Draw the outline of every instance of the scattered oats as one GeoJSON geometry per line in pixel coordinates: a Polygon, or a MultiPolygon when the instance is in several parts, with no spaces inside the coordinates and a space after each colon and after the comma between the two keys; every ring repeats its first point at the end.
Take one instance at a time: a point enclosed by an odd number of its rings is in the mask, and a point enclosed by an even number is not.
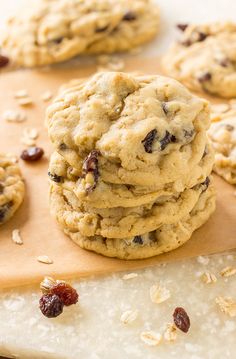
{"type": "Polygon", "coordinates": [[[235,317],[236,315],[236,302],[230,297],[220,297],[220,296],[216,298],[215,301],[219,306],[220,310],[224,313],[229,315],[231,317],[235,317]]]}
{"type": "Polygon", "coordinates": [[[138,316],[138,311],[136,310],[134,311],[130,310],[126,310],[128,311],[123,312],[121,316],[120,321],[124,324],[129,324],[136,320],[136,319],[138,316]]]}
{"type": "Polygon", "coordinates": [[[37,257],[37,261],[45,264],[52,264],[53,262],[48,256],[44,255],[43,256],[39,256],[37,257]]]}
{"type": "Polygon", "coordinates": [[[18,104],[21,106],[28,106],[33,104],[33,102],[31,98],[29,97],[22,97],[24,98],[19,98],[18,100],[18,104]]]}
{"type": "Polygon", "coordinates": [[[210,260],[209,259],[208,257],[204,256],[198,256],[197,259],[197,261],[199,264],[208,265],[210,260]]]}
{"type": "Polygon", "coordinates": [[[14,94],[14,97],[18,99],[26,97],[29,97],[27,90],[23,89],[18,91],[14,94]]]}
{"type": "Polygon", "coordinates": [[[45,101],[46,102],[51,100],[53,96],[52,92],[51,91],[47,91],[43,93],[41,97],[43,101],[45,101]]]}
{"type": "Polygon", "coordinates": [[[175,341],[177,337],[177,329],[175,325],[171,323],[168,323],[167,326],[165,333],[164,331],[164,336],[165,340],[170,341],[175,341]]]}
{"type": "Polygon", "coordinates": [[[7,110],[3,113],[2,118],[3,116],[3,120],[10,122],[22,122],[26,120],[26,115],[24,113],[13,110],[7,110]]]}
{"type": "Polygon", "coordinates": [[[233,99],[229,101],[231,108],[236,108],[236,100],[234,99],[233,99]]]}
{"type": "Polygon", "coordinates": [[[132,279],[137,277],[139,275],[136,273],[127,273],[129,274],[125,274],[122,278],[123,280],[127,280],[132,279]]]}
{"type": "Polygon", "coordinates": [[[228,266],[226,267],[220,272],[221,276],[225,277],[229,277],[235,275],[236,273],[236,268],[230,267],[232,266],[228,266]]]}
{"type": "Polygon", "coordinates": [[[23,243],[23,241],[20,234],[20,230],[18,229],[14,229],[12,232],[12,240],[15,244],[22,245],[23,243]]]}
{"type": "Polygon", "coordinates": [[[166,288],[158,284],[159,285],[155,285],[151,286],[150,291],[150,297],[152,302],[155,303],[161,303],[165,301],[170,298],[170,291],[166,288]]]}
{"type": "Polygon", "coordinates": [[[36,139],[37,139],[39,134],[37,129],[33,128],[32,129],[26,128],[25,128],[23,132],[23,137],[22,135],[21,141],[22,143],[28,146],[34,146],[36,143],[36,139]]]}
{"type": "Polygon", "coordinates": [[[40,284],[40,288],[44,294],[47,294],[51,288],[53,286],[57,284],[57,280],[56,282],[53,278],[49,277],[44,277],[43,281],[40,284]]]}
{"type": "Polygon", "coordinates": [[[162,339],[162,335],[159,333],[151,331],[145,331],[141,333],[140,337],[142,341],[146,344],[150,346],[154,346],[159,345],[162,339]]]}
{"type": "Polygon", "coordinates": [[[216,283],[217,281],[217,277],[212,273],[208,272],[204,272],[201,276],[201,279],[204,283],[209,284],[216,283]]]}
{"type": "Polygon", "coordinates": [[[225,103],[226,104],[221,103],[223,104],[217,104],[211,105],[211,108],[212,112],[217,113],[223,113],[227,111],[228,109],[229,111],[229,105],[225,103]]]}

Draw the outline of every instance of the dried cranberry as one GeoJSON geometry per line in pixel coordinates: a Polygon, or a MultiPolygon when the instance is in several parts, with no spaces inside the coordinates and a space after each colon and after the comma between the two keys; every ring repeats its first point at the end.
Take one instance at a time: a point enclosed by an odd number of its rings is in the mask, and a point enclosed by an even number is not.
{"type": "Polygon", "coordinates": [[[63,311],[63,309],[64,305],[62,301],[57,295],[53,294],[46,294],[42,296],[39,301],[39,307],[43,315],[49,318],[54,318],[60,315],[63,311]]]}
{"type": "Polygon", "coordinates": [[[3,67],[7,66],[9,62],[9,58],[5,56],[1,55],[0,56],[0,68],[3,67]]]}
{"type": "Polygon", "coordinates": [[[168,107],[166,102],[162,102],[162,108],[165,114],[167,115],[168,113],[168,107]]]}
{"type": "Polygon", "coordinates": [[[59,146],[59,150],[62,150],[63,151],[67,149],[67,147],[65,143],[61,143],[59,146]]]}
{"type": "Polygon", "coordinates": [[[57,183],[63,182],[62,181],[62,176],[60,176],[56,174],[54,174],[50,172],[48,172],[48,176],[49,176],[51,180],[57,183]]]}
{"type": "Polygon", "coordinates": [[[160,140],[160,150],[163,151],[169,143],[174,142],[176,142],[176,137],[168,132],[167,130],[166,133],[163,139],[160,140]]]}
{"type": "Polygon", "coordinates": [[[95,32],[98,33],[106,31],[108,29],[109,25],[108,25],[101,27],[99,29],[99,27],[95,29],[95,32]]]}
{"type": "Polygon", "coordinates": [[[207,72],[205,72],[205,73],[198,77],[198,81],[201,83],[203,83],[211,80],[212,78],[212,77],[211,73],[207,72]]]}
{"type": "Polygon", "coordinates": [[[188,315],[184,309],[180,307],[177,307],[174,312],[173,314],[174,322],[177,328],[184,332],[185,333],[187,333],[190,327],[190,319],[188,315]]]}
{"type": "Polygon", "coordinates": [[[188,24],[177,24],[176,27],[180,30],[184,32],[188,26],[188,24]]]}
{"type": "Polygon", "coordinates": [[[226,124],[225,127],[226,130],[230,132],[232,132],[234,130],[234,126],[229,124],[226,124]]]}
{"type": "Polygon", "coordinates": [[[152,149],[153,143],[155,139],[157,134],[157,130],[155,129],[154,129],[150,131],[142,141],[144,148],[147,153],[152,153],[152,149]]]}
{"type": "Polygon", "coordinates": [[[53,39],[52,42],[56,44],[60,44],[63,40],[63,37],[58,37],[60,38],[53,39]]]}
{"type": "Polygon", "coordinates": [[[203,192],[206,191],[209,186],[210,182],[210,181],[209,177],[206,177],[205,181],[200,184],[203,186],[203,192]]]}
{"type": "Polygon", "coordinates": [[[100,154],[100,152],[96,150],[94,150],[90,152],[90,153],[84,161],[82,169],[83,173],[84,176],[88,174],[90,171],[93,175],[94,179],[94,184],[90,186],[87,190],[87,192],[89,192],[93,191],[96,187],[98,180],[99,176],[98,163],[98,157],[100,154]]]}
{"type": "Polygon", "coordinates": [[[200,32],[198,34],[198,40],[196,41],[200,42],[204,41],[208,36],[206,33],[200,32]]]}
{"type": "Polygon", "coordinates": [[[42,148],[36,147],[31,147],[26,150],[23,151],[21,155],[21,159],[23,159],[25,161],[38,161],[43,156],[44,152],[42,148]]]}
{"type": "Polygon", "coordinates": [[[123,16],[123,20],[126,21],[132,21],[136,20],[136,14],[134,12],[130,11],[129,11],[123,16]]]}
{"type": "Polygon", "coordinates": [[[78,295],[77,291],[68,284],[64,282],[61,282],[51,287],[50,292],[52,294],[54,294],[58,296],[61,300],[65,306],[69,306],[78,302],[79,295],[78,295]]]}
{"type": "Polygon", "coordinates": [[[1,195],[4,191],[4,187],[0,182],[0,193],[1,195]]]}
{"type": "Polygon", "coordinates": [[[137,237],[136,235],[133,239],[133,241],[135,244],[139,244],[142,245],[143,244],[143,240],[141,236],[139,234],[137,237]]]}
{"type": "Polygon", "coordinates": [[[0,206],[0,224],[3,221],[5,216],[8,211],[13,205],[13,201],[10,201],[4,204],[5,205],[0,206]]]}

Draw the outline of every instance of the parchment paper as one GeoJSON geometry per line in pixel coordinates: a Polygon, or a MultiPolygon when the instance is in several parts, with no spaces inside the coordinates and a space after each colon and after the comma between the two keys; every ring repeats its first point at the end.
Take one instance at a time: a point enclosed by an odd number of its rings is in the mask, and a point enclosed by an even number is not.
{"type": "MultiPolygon", "coordinates": [[[[94,66],[82,66],[75,68],[55,67],[51,69],[33,70],[23,70],[0,74],[0,151],[11,152],[19,155],[25,147],[19,142],[24,128],[36,128],[41,132],[37,144],[45,149],[45,156],[41,161],[34,163],[19,162],[26,182],[26,196],[23,204],[13,218],[6,224],[0,227],[0,288],[11,287],[39,282],[45,274],[59,278],[78,277],[132,269],[155,265],[156,263],[178,260],[199,255],[215,253],[236,248],[236,227],[235,223],[236,205],[235,188],[216,176],[214,180],[218,194],[216,212],[204,226],[195,232],[191,240],[177,250],[151,259],[135,261],[125,261],[107,258],[81,249],[65,236],[49,213],[47,168],[50,155],[52,149],[48,139],[46,130],[44,126],[44,115],[47,104],[42,101],[41,96],[45,91],[51,90],[55,95],[59,86],[69,80],[74,78],[87,76],[95,70],[94,66]],[[13,94],[20,89],[27,89],[34,102],[33,106],[24,110],[28,118],[26,122],[20,124],[8,123],[2,119],[1,114],[7,109],[20,109],[13,94]],[[24,244],[20,246],[13,243],[11,239],[12,229],[20,229],[24,244]],[[36,258],[41,255],[47,255],[53,260],[53,264],[48,265],[39,263],[36,258]]],[[[126,60],[126,71],[139,71],[149,73],[159,73],[159,60],[155,58],[142,60],[135,58],[126,60]]]]}

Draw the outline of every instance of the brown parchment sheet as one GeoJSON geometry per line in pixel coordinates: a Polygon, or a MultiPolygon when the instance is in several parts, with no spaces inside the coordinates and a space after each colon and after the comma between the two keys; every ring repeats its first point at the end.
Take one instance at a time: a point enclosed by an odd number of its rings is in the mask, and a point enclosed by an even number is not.
{"type": "MultiPolygon", "coordinates": [[[[217,211],[205,225],[194,233],[191,240],[175,251],[149,259],[134,261],[125,261],[107,258],[81,249],[63,234],[49,211],[47,167],[52,148],[47,137],[47,132],[44,124],[46,103],[42,101],[41,96],[45,91],[49,90],[56,94],[58,87],[73,78],[85,77],[93,73],[96,69],[92,64],[68,68],[63,66],[33,70],[20,70],[0,74],[0,151],[9,152],[19,155],[25,147],[20,141],[24,128],[37,128],[40,134],[36,144],[45,150],[45,157],[37,163],[26,163],[20,159],[20,165],[26,184],[26,196],[22,206],[11,220],[0,228],[0,288],[11,287],[39,282],[45,274],[59,278],[76,278],[84,276],[109,273],[115,271],[133,270],[139,268],[150,266],[163,262],[169,262],[205,254],[211,254],[236,248],[236,198],[234,194],[236,188],[228,184],[219,177],[214,176],[214,180],[217,190],[217,211]],[[2,119],[1,114],[8,109],[24,110],[28,118],[24,123],[8,123],[2,119]],[[20,89],[27,89],[35,104],[25,109],[20,109],[13,94],[20,89]],[[24,244],[20,246],[12,242],[11,238],[12,230],[19,228],[24,244]],[[48,255],[54,263],[49,265],[37,262],[37,257],[41,255],[48,255]]],[[[159,59],[155,58],[149,59],[131,58],[126,61],[125,71],[135,71],[147,73],[160,73],[159,59]]]]}

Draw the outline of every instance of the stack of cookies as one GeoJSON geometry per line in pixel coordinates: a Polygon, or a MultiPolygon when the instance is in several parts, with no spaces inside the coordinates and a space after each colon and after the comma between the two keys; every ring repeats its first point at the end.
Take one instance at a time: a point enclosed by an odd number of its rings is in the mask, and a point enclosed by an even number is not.
{"type": "Polygon", "coordinates": [[[67,86],[63,88],[47,112],[47,124],[50,138],[55,149],[50,162],[49,175],[51,184],[50,191],[51,210],[66,234],[81,247],[112,257],[127,259],[146,258],[175,249],[188,240],[196,229],[205,223],[215,208],[215,195],[210,176],[214,160],[214,154],[208,142],[206,132],[210,123],[208,102],[192,95],[184,86],[172,79],[159,76],[137,76],[122,73],[104,72],[95,75],[87,81],[73,81],[67,86]]]}

